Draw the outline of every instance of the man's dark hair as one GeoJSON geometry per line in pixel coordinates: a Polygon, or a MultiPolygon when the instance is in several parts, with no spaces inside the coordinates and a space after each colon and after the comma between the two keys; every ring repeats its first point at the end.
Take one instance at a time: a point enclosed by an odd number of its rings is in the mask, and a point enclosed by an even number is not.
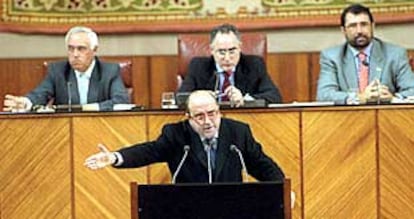
{"type": "Polygon", "coordinates": [[[344,9],[341,15],[341,26],[344,27],[345,27],[345,20],[346,14],[351,13],[356,15],[361,14],[367,14],[369,17],[371,23],[375,22],[369,8],[364,6],[360,4],[353,4],[344,9]]]}
{"type": "Polygon", "coordinates": [[[210,45],[214,40],[215,38],[218,33],[229,33],[233,32],[239,41],[241,40],[241,36],[239,31],[238,30],[234,25],[228,24],[222,24],[222,25],[215,27],[210,33],[210,45]]]}

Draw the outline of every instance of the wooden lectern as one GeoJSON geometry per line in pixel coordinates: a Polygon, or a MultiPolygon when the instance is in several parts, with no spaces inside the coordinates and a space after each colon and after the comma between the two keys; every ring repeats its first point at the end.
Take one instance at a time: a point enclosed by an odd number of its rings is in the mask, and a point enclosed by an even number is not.
{"type": "Polygon", "coordinates": [[[178,218],[182,219],[191,218],[224,218],[228,219],[235,218],[260,218],[291,219],[291,193],[290,178],[282,182],[233,183],[199,184],[170,184],[148,185],[139,185],[135,182],[131,183],[131,219],[166,218],[178,218]]]}

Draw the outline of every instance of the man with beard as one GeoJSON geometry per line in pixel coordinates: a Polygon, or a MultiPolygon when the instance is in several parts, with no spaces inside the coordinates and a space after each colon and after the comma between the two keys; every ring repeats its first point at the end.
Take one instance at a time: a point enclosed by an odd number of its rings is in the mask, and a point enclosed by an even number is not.
{"type": "Polygon", "coordinates": [[[373,102],[377,103],[390,102],[393,97],[403,98],[414,95],[414,77],[408,61],[406,50],[398,46],[382,41],[374,36],[374,20],[369,8],[363,6],[359,4],[354,4],[344,9],[341,15],[341,29],[347,41],[345,44],[324,50],[320,53],[320,71],[317,92],[317,101],[333,101],[337,104],[361,104],[373,102]]]}
{"type": "Polygon", "coordinates": [[[241,51],[242,46],[241,35],[237,28],[233,25],[229,24],[224,24],[214,28],[210,34],[210,57],[196,57],[192,59],[189,65],[187,74],[178,92],[187,92],[205,89],[219,91],[219,101],[229,101],[237,107],[244,105],[244,100],[263,99],[269,103],[278,103],[282,102],[282,98],[278,89],[272,81],[267,73],[266,66],[262,58],[258,56],[243,54],[241,51]]]}
{"type": "Polygon", "coordinates": [[[249,125],[230,119],[222,118],[215,94],[211,91],[199,90],[191,93],[187,103],[187,120],[172,124],[165,125],[160,136],[156,140],[137,144],[123,148],[115,152],[111,152],[102,144],[98,145],[100,152],[90,156],[85,161],[84,165],[93,170],[99,169],[109,165],[118,168],[134,168],[159,162],[167,162],[173,177],[173,182],[190,183],[242,182],[242,171],[243,165],[236,152],[238,147],[242,154],[248,173],[260,181],[278,181],[284,179],[284,174],[277,164],[264,154],[260,144],[253,138],[249,125]],[[185,150],[189,153],[178,174],[174,174],[180,165],[185,150]]]}
{"type": "Polygon", "coordinates": [[[4,111],[23,112],[31,110],[32,106],[41,105],[45,105],[53,99],[55,105],[75,104],[79,104],[86,109],[107,111],[112,110],[114,104],[129,103],[129,98],[120,74],[120,68],[118,64],[101,62],[96,56],[98,45],[98,38],[96,33],[89,28],[77,26],[70,29],[65,36],[65,40],[68,58],[67,60],[60,61],[53,63],[49,63],[47,67],[47,76],[38,87],[25,96],[17,96],[6,94],[4,102],[4,111]]]}

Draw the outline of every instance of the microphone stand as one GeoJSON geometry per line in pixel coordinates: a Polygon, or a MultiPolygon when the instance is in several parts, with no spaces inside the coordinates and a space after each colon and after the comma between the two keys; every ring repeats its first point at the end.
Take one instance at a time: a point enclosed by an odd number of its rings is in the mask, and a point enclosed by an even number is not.
{"type": "Polygon", "coordinates": [[[185,145],[183,149],[184,149],[184,154],[176,170],[173,175],[172,180],[172,184],[175,184],[176,183],[176,179],[178,175],[178,174],[180,171],[185,160],[188,155],[189,149],[190,151],[190,147],[189,145],[185,145]]]}
{"type": "Polygon", "coordinates": [[[211,149],[211,145],[207,146],[206,145],[207,157],[208,173],[209,180],[209,184],[212,184],[212,174],[211,159],[211,154],[210,156],[211,149]]]}
{"type": "Polygon", "coordinates": [[[235,151],[237,154],[240,160],[242,167],[242,169],[245,175],[246,182],[250,181],[248,179],[248,174],[246,166],[244,160],[243,156],[241,152],[237,147],[238,146],[232,145],[230,146],[230,150],[235,151]]]}
{"type": "Polygon", "coordinates": [[[68,100],[68,112],[72,112],[72,102],[71,87],[71,82],[68,81],[67,84],[68,100]]]}

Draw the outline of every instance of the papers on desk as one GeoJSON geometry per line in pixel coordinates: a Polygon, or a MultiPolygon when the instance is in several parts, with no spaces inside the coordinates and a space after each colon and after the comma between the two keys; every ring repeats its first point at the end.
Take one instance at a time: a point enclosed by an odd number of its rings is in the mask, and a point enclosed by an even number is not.
{"type": "Polygon", "coordinates": [[[113,109],[113,111],[127,111],[131,110],[137,106],[134,104],[114,104],[113,109]]]}
{"type": "Polygon", "coordinates": [[[278,104],[268,104],[268,107],[271,108],[277,108],[300,107],[312,107],[329,106],[333,106],[335,105],[333,101],[328,101],[326,102],[297,102],[278,104]]]}

